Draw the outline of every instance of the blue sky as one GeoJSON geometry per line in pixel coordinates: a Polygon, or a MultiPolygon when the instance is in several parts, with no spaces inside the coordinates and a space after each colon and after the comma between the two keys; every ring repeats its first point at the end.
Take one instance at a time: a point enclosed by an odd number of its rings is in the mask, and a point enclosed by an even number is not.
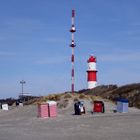
{"type": "Polygon", "coordinates": [[[71,48],[68,46],[71,42],[71,35],[69,31],[71,24],[71,11],[74,7],[76,11],[75,25],[77,30],[75,37],[76,46],[75,51],[75,89],[79,90],[87,87],[87,80],[86,76],[87,64],[87,60],[90,54],[97,56],[98,80],[98,85],[107,84],[115,84],[122,85],[132,83],[140,82],[140,7],[140,0],[86,0],[88,1],[80,0],[1,0],[0,3],[0,98],[11,97],[17,97],[21,91],[20,80],[24,79],[26,83],[24,88],[25,92],[35,95],[45,95],[53,93],[59,93],[71,90],[71,64],[70,60],[71,54],[71,48]]]}

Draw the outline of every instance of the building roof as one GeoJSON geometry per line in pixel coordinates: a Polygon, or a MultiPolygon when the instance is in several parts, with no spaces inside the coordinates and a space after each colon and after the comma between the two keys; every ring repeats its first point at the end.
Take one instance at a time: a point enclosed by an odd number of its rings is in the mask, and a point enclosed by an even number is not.
{"type": "Polygon", "coordinates": [[[95,57],[92,55],[91,55],[88,60],[88,64],[90,62],[96,62],[96,57],[95,57]]]}

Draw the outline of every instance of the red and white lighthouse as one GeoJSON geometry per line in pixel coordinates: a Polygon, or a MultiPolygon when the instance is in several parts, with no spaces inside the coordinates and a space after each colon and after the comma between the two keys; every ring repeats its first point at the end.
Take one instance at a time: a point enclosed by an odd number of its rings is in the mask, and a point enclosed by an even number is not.
{"type": "Polygon", "coordinates": [[[88,60],[87,62],[88,62],[87,78],[88,84],[88,89],[91,89],[96,87],[97,85],[97,76],[96,61],[96,57],[95,57],[92,55],[91,55],[88,60]]]}

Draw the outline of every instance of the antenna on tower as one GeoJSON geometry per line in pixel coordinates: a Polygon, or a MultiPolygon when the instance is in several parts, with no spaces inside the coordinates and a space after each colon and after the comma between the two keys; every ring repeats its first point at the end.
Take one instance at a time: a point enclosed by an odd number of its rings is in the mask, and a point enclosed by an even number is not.
{"type": "Polygon", "coordinates": [[[72,48],[72,52],[71,61],[72,65],[71,78],[71,91],[73,95],[74,93],[74,86],[75,88],[74,81],[74,56],[75,58],[74,53],[74,47],[76,46],[75,43],[74,38],[74,34],[76,31],[74,23],[75,14],[75,10],[72,10],[72,25],[70,31],[72,35],[72,38],[70,46],[72,48]]]}

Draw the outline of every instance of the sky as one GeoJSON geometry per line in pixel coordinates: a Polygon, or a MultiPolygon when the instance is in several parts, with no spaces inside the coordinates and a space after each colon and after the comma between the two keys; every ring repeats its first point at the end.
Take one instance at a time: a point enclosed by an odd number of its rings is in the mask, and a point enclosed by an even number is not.
{"type": "Polygon", "coordinates": [[[97,67],[98,71],[97,75],[98,85],[116,84],[120,86],[122,85],[140,82],[140,5],[140,0],[61,0],[0,0],[0,98],[17,97],[21,92],[21,86],[20,81],[25,79],[26,83],[24,86],[24,93],[28,93],[39,96],[55,93],[60,93],[71,90],[71,49],[69,46],[71,42],[71,34],[69,30],[71,26],[71,10],[75,9],[76,13],[75,20],[76,31],[75,36],[75,41],[76,45],[75,50],[75,90],[87,89],[87,60],[91,54],[97,57],[97,67]]]}

